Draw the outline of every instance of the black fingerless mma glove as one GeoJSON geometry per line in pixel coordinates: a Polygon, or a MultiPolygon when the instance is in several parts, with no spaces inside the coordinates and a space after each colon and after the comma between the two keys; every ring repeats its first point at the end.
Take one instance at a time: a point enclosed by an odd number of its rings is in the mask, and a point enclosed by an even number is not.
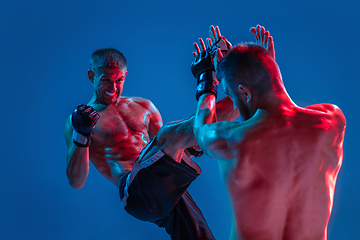
{"type": "Polygon", "coordinates": [[[211,48],[210,51],[213,60],[219,47],[223,55],[227,53],[232,47],[231,43],[225,38],[221,36],[214,44],[211,48]]]}
{"type": "Polygon", "coordinates": [[[216,79],[215,75],[215,71],[211,55],[211,49],[207,49],[207,50],[201,52],[195,59],[192,63],[191,66],[191,70],[193,75],[197,80],[196,99],[199,100],[199,97],[203,94],[207,93],[211,93],[215,95],[216,98],[217,94],[218,86],[218,82],[216,79]]]}
{"type": "Polygon", "coordinates": [[[73,135],[73,141],[76,146],[81,147],[88,147],[90,144],[91,135],[95,126],[96,123],[100,117],[96,110],[89,106],[85,105],[82,104],[77,107],[72,114],[71,119],[72,124],[74,128],[73,135]]]}
{"type": "Polygon", "coordinates": [[[186,149],[188,150],[188,152],[195,157],[201,157],[203,155],[203,151],[197,151],[194,147],[190,147],[186,149]]]}

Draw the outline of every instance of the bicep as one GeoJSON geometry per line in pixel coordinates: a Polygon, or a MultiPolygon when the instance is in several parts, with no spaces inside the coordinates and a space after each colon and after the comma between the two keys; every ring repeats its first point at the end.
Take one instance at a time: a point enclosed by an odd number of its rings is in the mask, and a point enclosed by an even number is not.
{"type": "Polygon", "coordinates": [[[229,160],[234,158],[232,149],[234,148],[233,143],[238,142],[238,139],[236,139],[238,135],[233,133],[237,132],[236,128],[233,127],[239,123],[231,122],[218,122],[214,123],[210,123],[206,124],[198,129],[199,133],[198,134],[198,142],[200,147],[209,157],[217,159],[222,159],[229,160]]]}
{"type": "Polygon", "coordinates": [[[162,126],[163,124],[162,119],[160,113],[153,103],[150,100],[139,97],[134,97],[133,100],[138,104],[147,110],[149,114],[150,119],[148,125],[148,133],[151,140],[157,133],[162,126]]]}
{"type": "Polygon", "coordinates": [[[150,119],[148,132],[151,139],[154,137],[162,126],[163,125],[162,118],[160,113],[153,103],[150,102],[150,104],[149,109],[151,118],[150,119]]]}

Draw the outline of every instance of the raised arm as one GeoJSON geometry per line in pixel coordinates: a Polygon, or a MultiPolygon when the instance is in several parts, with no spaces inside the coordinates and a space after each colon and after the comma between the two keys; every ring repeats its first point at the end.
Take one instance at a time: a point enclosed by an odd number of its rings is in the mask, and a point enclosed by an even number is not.
{"type": "MultiPolygon", "coordinates": [[[[215,131],[209,131],[208,125],[219,120],[234,120],[232,119],[218,119],[217,112],[216,98],[217,94],[217,86],[218,82],[214,75],[207,72],[211,71],[215,71],[214,64],[221,60],[231,46],[225,38],[221,36],[219,28],[211,26],[209,31],[211,39],[207,39],[207,48],[204,43],[204,42],[200,37],[200,48],[197,43],[194,44],[196,53],[194,52],[195,59],[192,65],[192,70],[193,74],[197,79],[198,86],[197,89],[197,97],[198,101],[197,110],[195,115],[194,128],[194,132],[195,138],[203,151],[204,151],[211,156],[211,152],[209,150],[210,145],[213,145],[214,140],[209,140],[208,135],[216,139],[217,135],[215,131]],[[210,86],[213,88],[205,87],[201,86],[210,86]],[[216,43],[212,47],[212,42],[216,43]]],[[[238,114],[233,108],[229,112],[234,116],[238,114]]],[[[219,102],[220,107],[221,102],[219,102]]]]}
{"type": "Polygon", "coordinates": [[[89,169],[89,148],[91,137],[92,131],[96,123],[99,118],[98,114],[92,107],[84,105],[79,105],[72,115],[67,118],[65,126],[64,135],[66,143],[68,147],[67,158],[67,167],[66,172],[68,179],[69,183],[73,188],[77,189],[81,189],[84,185],[86,181],[88,175],[89,169]]]}
{"type": "Polygon", "coordinates": [[[224,121],[214,122],[210,121],[215,118],[212,117],[215,111],[214,101],[215,103],[214,95],[210,94],[205,94],[200,97],[198,104],[195,120],[194,127],[194,132],[195,138],[201,149],[210,157],[216,159],[220,159],[229,160],[234,159],[234,155],[233,151],[229,151],[230,148],[232,148],[231,144],[240,139],[241,134],[237,134],[241,129],[241,123],[233,121],[224,121]]]}
{"type": "Polygon", "coordinates": [[[274,59],[275,61],[275,52],[273,40],[273,39],[272,35],[271,37],[269,31],[265,31],[265,29],[263,26],[257,25],[256,27],[252,27],[250,28],[250,32],[253,33],[256,39],[258,44],[262,45],[271,55],[274,59]]]}
{"type": "MultiPolygon", "coordinates": [[[[159,148],[169,156],[175,160],[181,160],[182,153],[184,149],[187,149],[191,152],[189,153],[196,156],[200,153],[195,151],[191,147],[195,148],[197,151],[201,149],[198,148],[198,143],[194,137],[194,133],[195,115],[188,118],[180,121],[168,123],[161,128],[158,132],[155,138],[156,138],[155,144],[157,147],[153,151],[148,153],[144,158],[150,156],[159,148]]],[[[216,103],[217,115],[220,121],[227,120],[234,120],[238,116],[238,112],[233,108],[233,103],[230,98],[226,97],[216,103]]]]}

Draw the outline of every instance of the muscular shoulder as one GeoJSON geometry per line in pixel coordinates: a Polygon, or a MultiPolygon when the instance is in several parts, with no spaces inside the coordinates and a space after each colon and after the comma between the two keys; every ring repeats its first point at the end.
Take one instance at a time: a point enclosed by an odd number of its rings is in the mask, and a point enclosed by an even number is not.
{"type": "Polygon", "coordinates": [[[325,116],[326,118],[330,120],[333,125],[338,127],[340,129],[344,129],[346,125],[346,120],[344,115],[339,107],[335,105],[331,104],[314,104],[316,105],[312,105],[305,107],[305,109],[310,110],[311,110],[322,113],[321,114],[321,116],[325,116]]]}
{"type": "Polygon", "coordinates": [[[206,124],[202,130],[202,137],[199,143],[200,145],[206,151],[207,155],[215,159],[225,159],[227,160],[234,159],[236,154],[233,150],[237,147],[235,145],[242,139],[244,128],[242,124],[237,122],[229,121],[223,121],[219,122],[206,124]]]}
{"type": "Polygon", "coordinates": [[[71,115],[69,115],[66,120],[65,124],[64,133],[65,140],[68,146],[72,141],[72,137],[73,127],[71,121],[71,115]]]}
{"type": "Polygon", "coordinates": [[[148,110],[150,110],[153,105],[154,107],[154,105],[150,100],[140,97],[127,97],[128,99],[137,104],[148,110]]]}
{"type": "Polygon", "coordinates": [[[153,103],[150,100],[139,97],[131,97],[130,99],[135,103],[139,105],[148,111],[150,118],[150,120],[148,128],[149,135],[151,139],[153,138],[161,127],[162,125],[162,119],[160,113],[153,103]]]}
{"type": "Polygon", "coordinates": [[[206,124],[203,129],[203,135],[202,143],[210,152],[217,153],[212,157],[223,159],[234,159],[237,151],[237,147],[240,142],[244,140],[245,133],[253,129],[255,125],[259,124],[262,120],[263,116],[263,111],[258,110],[254,116],[248,120],[243,122],[229,121],[224,121],[213,123],[206,124]]]}

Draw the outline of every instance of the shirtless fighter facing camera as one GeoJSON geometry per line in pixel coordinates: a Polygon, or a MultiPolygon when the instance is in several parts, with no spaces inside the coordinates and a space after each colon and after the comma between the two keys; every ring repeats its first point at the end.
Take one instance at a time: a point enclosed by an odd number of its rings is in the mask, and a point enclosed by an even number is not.
{"type": "MultiPolygon", "coordinates": [[[[87,104],[78,106],[72,114],[66,119],[65,137],[68,148],[66,173],[71,186],[78,189],[83,187],[89,174],[89,159],[100,173],[119,188],[120,197],[125,209],[128,213],[141,220],[152,222],[165,229],[172,239],[214,239],[202,213],[188,193],[187,188],[197,177],[200,173],[200,168],[193,162],[189,156],[198,154],[192,147],[197,146],[193,133],[194,117],[162,126],[162,120],[159,112],[151,101],[138,97],[126,97],[121,95],[127,71],[127,63],[122,53],[115,49],[109,48],[97,50],[92,54],[88,76],[94,88],[94,95],[87,104]]],[[[230,120],[235,118],[238,114],[233,109],[232,101],[227,97],[217,103],[219,119],[230,120]]]]}

